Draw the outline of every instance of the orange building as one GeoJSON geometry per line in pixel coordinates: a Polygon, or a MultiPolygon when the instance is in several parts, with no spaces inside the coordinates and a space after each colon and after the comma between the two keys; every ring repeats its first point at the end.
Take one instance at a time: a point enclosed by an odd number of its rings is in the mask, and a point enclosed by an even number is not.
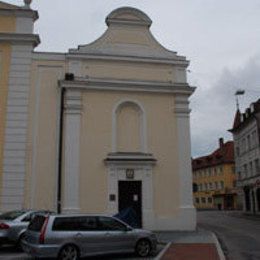
{"type": "Polygon", "coordinates": [[[193,193],[194,203],[195,207],[201,209],[235,209],[237,206],[236,198],[237,196],[235,186],[235,176],[234,153],[234,145],[232,141],[224,142],[223,138],[219,138],[219,148],[212,153],[208,155],[194,159],[192,160],[193,176],[193,185],[194,189],[193,193]]]}

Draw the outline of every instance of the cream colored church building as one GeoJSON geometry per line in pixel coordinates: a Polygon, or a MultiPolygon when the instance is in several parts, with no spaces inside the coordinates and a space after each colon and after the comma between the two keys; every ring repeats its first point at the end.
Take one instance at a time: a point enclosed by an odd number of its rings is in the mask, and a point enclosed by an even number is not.
{"type": "Polygon", "coordinates": [[[26,0],[24,6],[15,6],[0,1],[0,211],[25,208],[60,210],[64,213],[78,212],[85,213],[101,213],[114,214],[130,206],[137,212],[140,227],[156,230],[191,230],[195,228],[196,218],[192,198],[192,189],[189,118],[190,112],[188,99],[195,89],[187,84],[186,71],[189,64],[186,58],[166,49],[160,45],[150,32],[152,22],[148,16],[135,8],[125,7],[114,10],[106,18],[107,29],[103,35],[92,43],[69,49],[67,53],[38,52],[33,49],[40,44],[40,37],[33,33],[34,22],[38,19],[38,13],[30,8],[30,1],[26,0]]]}

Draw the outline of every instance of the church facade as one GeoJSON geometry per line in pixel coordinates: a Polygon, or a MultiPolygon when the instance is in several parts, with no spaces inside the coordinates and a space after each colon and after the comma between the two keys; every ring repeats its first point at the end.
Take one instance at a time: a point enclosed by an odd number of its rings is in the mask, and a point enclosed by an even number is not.
{"type": "Polygon", "coordinates": [[[25,6],[19,7],[0,2],[0,71],[1,75],[0,116],[0,159],[1,211],[23,208],[35,208],[57,210],[64,213],[102,213],[114,215],[120,211],[132,208],[138,216],[138,225],[152,230],[194,230],[196,223],[196,217],[192,199],[192,188],[189,117],[190,112],[188,99],[195,89],[187,84],[186,71],[189,64],[186,58],[166,49],[157,42],[149,30],[152,22],[148,16],[135,8],[125,7],[114,10],[106,18],[107,30],[102,36],[91,44],[81,45],[64,53],[35,52],[34,48],[40,43],[39,36],[33,33],[33,22],[38,19],[38,13],[30,9],[30,1],[25,1],[25,6]]]}

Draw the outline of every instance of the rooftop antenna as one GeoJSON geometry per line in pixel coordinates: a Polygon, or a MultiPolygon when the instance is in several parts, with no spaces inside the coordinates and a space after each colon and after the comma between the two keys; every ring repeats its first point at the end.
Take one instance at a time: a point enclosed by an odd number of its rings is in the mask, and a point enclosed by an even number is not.
{"type": "Polygon", "coordinates": [[[239,103],[238,96],[240,95],[244,95],[245,94],[245,90],[240,89],[236,91],[235,94],[236,98],[236,102],[237,110],[239,110],[239,103]]]}

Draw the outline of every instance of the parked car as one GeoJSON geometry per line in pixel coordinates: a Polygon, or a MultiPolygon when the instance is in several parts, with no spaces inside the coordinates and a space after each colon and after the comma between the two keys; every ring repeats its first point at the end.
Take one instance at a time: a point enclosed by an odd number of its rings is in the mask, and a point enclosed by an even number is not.
{"type": "Polygon", "coordinates": [[[21,239],[23,236],[30,222],[36,214],[42,213],[46,214],[51,212],[42,210],[41,211],[29,210],[18,210],[16,211],[11,211],[4,213],[3,212],[0,216],[0,245],[7,243],[11,243],[16,245],[19,246],[21,239]]]}
{"type": "Polygon", "coordinates": [[[123,222],[113,217],[108,216],[86,215],[51,215],[47,216],[41,215],[37,215],[31,222],[22,241],[22,247],[25,252],[35,257],[52,257],[64,260],[69,259],[77,260],[81,257],[106,254],[136,252],[140,257],[145,257],[155,250],[156,250],[157,242],[156,236],[152,232],[140,229],[135,229],[123,222]]]}

